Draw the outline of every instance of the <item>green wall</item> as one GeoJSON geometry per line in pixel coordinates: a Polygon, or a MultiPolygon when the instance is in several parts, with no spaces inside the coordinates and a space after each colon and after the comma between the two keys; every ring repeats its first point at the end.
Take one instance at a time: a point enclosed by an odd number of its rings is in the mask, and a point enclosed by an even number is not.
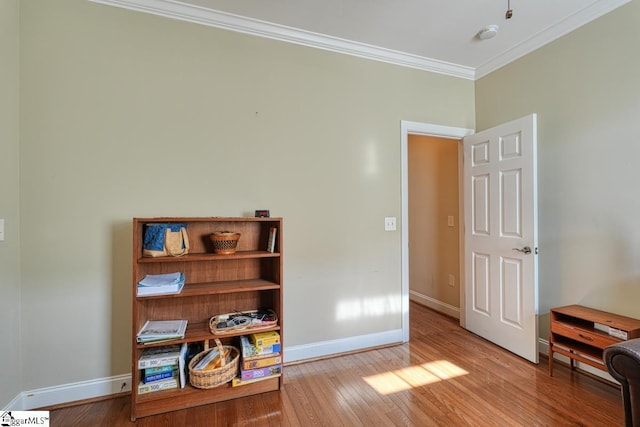
{"type": "Polygon", "coordinates": [[[384,216],[401,216],[400,121],[407,120],[467,128],[474,128],[474,82],[157,17],[78,0],[55,1],[21,0],[20,184],[22,236],[21,277],[24,369],[23,391],[128,373],[130,369],[131,301],[131,218],[137,216],[250,216],[254,209],[271,209],[272,215],[284,217],[286,346],[296,346],[400,329],[399,303],[401,288],[400,232],[384,232],[384,216]],[[40,363],[43,348],[50,363],[40,363]]]}
{"type": "Polygon", "coordinates": [[[284,218],[286,346],[301,346],[399,329],[402,323],[398,305],[401,289],[400,233],[383,232],[384,216],[401,217],[400,120],[406,120],[481,130],[532,113],[538,113],[541,336],[546,337],[546,314],[551,306],[579,303],[639,318],[640,226],[636,218],[640,202],[636,188],[640,102],[640,59],[634,53],[639,36],[640,6],[635,1],[475,82],[239,34],[77,0],[13,0],[0,2],[0,50],[7,65],[0,68],[0,119],[0,189],[0,218],[7,220],[7,240],[0,243],[0,277],[3,287],[0,321],[11,326],[0,337],[16,350],[2,353],[0,370],[10,386],[1,388],[0,402],[7,403],[20,392],[125,374],[130,371],[131,249],[131,218],[135,216],[240,216],[264,208],[284,218]],[[40,363],[43,350],[51,364],[40,363]]]}
{"type": "Polygon", "coordinates": [[[19,152],[18,137],[19,119],[18,110],[19,60],[19,9],[18,0],[0,1],[0,79],[0,219],[5,219],[5,240],[0,242],[0,286],[2,293],[0,300],[0,340],[2,347],[0,354],[0,377],[2,381],[0,388],[0,404],[11,401],[22,390],[20,356],[20,268],[19,195],[19,152]]]}
{"type": "Polygon", "coordinates": [[[548,337],[548,312],[550,307],[577,303],[629,316],[640,317],[640,222],[637,215],[640,210],[639,173],[640,144],[637,136],[640,132],[640,84],[640,57],[637,53],[637,44],[640,39],[640,4],[636,0],[476,82],[476,107],[477,129],[481,130],[532,113],[538,113],[539,265],[541,336],[548,337]]]}

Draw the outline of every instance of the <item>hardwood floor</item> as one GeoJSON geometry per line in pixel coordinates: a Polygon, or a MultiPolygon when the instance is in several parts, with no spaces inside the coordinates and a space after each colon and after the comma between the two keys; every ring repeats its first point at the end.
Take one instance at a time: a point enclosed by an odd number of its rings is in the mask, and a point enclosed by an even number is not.
{"type": "Polygon", "coordinates": [[[202,426],[515,426],[623,426],[622,402],[618,388],[560,365],[554,371],[554,378],[548,375],[546,359],[534,365],[460,328],[457,321],[413,303],[411,307],[411,341],[407,344],[287,366],[285,370],[285,387],[280,391],[138,419],[135,423],[131,423],[129,395],[97,402],[51,410],[51,426],[202,426]]]}

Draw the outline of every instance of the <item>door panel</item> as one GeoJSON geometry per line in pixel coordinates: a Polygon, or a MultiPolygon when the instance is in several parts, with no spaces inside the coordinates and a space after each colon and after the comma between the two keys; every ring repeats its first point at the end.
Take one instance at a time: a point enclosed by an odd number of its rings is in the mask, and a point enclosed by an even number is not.
{"type": "Polygon", "coordinates": [[[517,238],[522,238],[521,209],[521,202],[522,198],[521,189],[521,182],[520,178],[521,170],[508,170],[501,172],[502,209],[501,224],[502,235],[517,238]]]}
{"type": "Polygon", "coordinates": [[[501,311],[503,316],[502,321],[514,327],[522,327],[522,323],[521,308],[523,303],[522,298],[522,264],[520,260],[511,258],[502,258],[502,300],[503,302],[501,311]]]}
{"type": "Polygon", "coordinates": [[[467,329],[533,362],[538,363],[537,274],[537,206],[536,183],[536,116],[532,115],[464,138],[464,170],[465,242],[465,313],[467,329]],[[526,246],[534,248],[530,253],[519,251],[526,246]]]}
{"type": "Polygon", "coordinates": [[[488,316],[490,313],[490,307],[489,303],[490,291],[489,287],[490,279],[489,274],[490,270],[489,265],[489,257],[483,254],[477,252],[473,252],[474,266],[472,270],[473,276],[473,296],[474,294],[473,308],[476,312],[484,314],[488,316]]]}

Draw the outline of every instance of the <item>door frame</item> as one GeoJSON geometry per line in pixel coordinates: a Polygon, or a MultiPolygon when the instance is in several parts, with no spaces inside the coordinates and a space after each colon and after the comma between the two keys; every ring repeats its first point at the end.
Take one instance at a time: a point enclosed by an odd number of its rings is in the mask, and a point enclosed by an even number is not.
{"type": "MultiPolygon", "coordinates": [[[[401,258],[402,330],[403,342],[409,342],[409,305],[410,301],[409,278],[409,255],[408,198],[408,145],[409,135],[417,135],[430,136],[458,140],[458,173],[461,178],[462,171],[462,160],[463,156],[462,141],[464,137],[476,132],[472,129],[445,126],[434,124],[401,120],[401,126],[401,258]]],[[[464,262],[460,261],[459,285],[460,293],[460,325],[464,327],[464,262]]],[[[462,214],[464,211],[462,185],[462,179],[459,179],[459,218],[465,218],[462,214]]],[[[464,254],[464,232],[463,221],[459,221],[459,237],[461,242],[460,251],[464,254]]]]}

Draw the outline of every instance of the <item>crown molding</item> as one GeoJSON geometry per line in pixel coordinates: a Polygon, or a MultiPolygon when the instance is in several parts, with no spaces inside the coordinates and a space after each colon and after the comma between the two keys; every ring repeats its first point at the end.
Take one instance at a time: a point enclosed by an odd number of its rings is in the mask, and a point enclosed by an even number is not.
{"type": "Polygon", "coordinates": [[[416,69],[467,79],[474,79],[475,70],[471,67],[467,67],[410,54],[311,32],[219,11],[209,9],[172,0],[89,0],[93,2],[161,16],[247,34],[325,50],[416,69]]]}
{"type": "Polygon", "coordinates": [[[156,15],[178,20],[306,46],[377,61],[471,80],[476,80],[508,64],[595,19],[632,0],[598,0],[571,16],[549,27],[523,42],[493,58],[476,68],[446,62],[411,54],[311,32],[193,5],[174,0],[88,0],[93,2],[156,15]]]}
{"type": "Polygon", "coordinates": [[[592,4],[567,18],[547,28],[530,38],[508,50],[476,68],[474,79],[476,80],[487,75],[496,70],[526,55],[594,20],[631,1],[632,0],[600,0],[592,3],[592,4]]]}

